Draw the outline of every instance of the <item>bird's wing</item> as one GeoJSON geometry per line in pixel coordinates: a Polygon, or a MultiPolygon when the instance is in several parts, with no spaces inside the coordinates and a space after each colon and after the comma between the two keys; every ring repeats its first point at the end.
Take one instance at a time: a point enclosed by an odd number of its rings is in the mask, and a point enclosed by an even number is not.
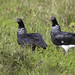
{"type": "Polygon", "coordinates": [[[41,34],[39,33],[28,33],[24,35],[23,39],[21,38],[24,43],[30,45],[34,45],[42,47],[45,49],[46,49],[47,45],[43,39],[41,34]]]}
{"type": "Polygon", "coordinates": [[[75,44],[75,34],[73,33],[66,32],[62,32],[60,33],[56,35],[55,34],[55,39],[64,44],[69,44],[67,43],[71,44],[75,44]]]}
{"type": "Polygon", "coordinates": [[[28,33],[23,36],[24,41],[30,44],[31,43],[32,44],[34,43],[39,44],[42,40],[43,42],[42,35],[40,33],[28,33]]]}
{"type": "Polygon", "coordinates": [[[28,33],[26,36],[31,39],[33,39],[37,40],[42,39],[42,35],[39,33],[28,33]]]}

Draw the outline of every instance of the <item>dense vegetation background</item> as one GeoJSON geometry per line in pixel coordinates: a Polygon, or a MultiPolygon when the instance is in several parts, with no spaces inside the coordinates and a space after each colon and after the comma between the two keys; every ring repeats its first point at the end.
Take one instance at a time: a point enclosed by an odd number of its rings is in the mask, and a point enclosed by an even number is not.
{"type": "Polygon", "coordinates": [[[75,48],[71,48],[69,51],[69,55],[68,56],[63,54],[63,49],[61,48],[56,47],[51,41],[50,32],[51,27],[51,23],[49,20],[51,16],[55,16],[57,19],[60,25],[62,30],[67,32],[71,32],[75,33],[75,0],[0,0],[0,75],[75,75],[75,48]],[[18,24],[16,23],[15,22],[17,18],[22,18],[23,20],[28,33],[37,33],[37,32],[42,34],[43,38],[46,42],[48,46],[46,50],[44,50],[41,48],[37,48],[34,53],[33,51],[32,53],[31,47],[27,46],[29,47],[21,48],[17,43],[17,30],[18,24]]]}

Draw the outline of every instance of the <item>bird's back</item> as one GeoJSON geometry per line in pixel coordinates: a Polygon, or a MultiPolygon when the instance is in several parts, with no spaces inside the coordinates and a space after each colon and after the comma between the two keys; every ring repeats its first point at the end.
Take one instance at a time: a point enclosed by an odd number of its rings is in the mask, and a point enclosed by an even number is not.
{"type": "MultiPolygon", "coordinates": [[[[52,30],[51,33],[51,38],[53,43],[57,45],[66,45],[73,44],[74,46],[75,42],[75,34],[73,33],[67,32],[55,31],[52,30]]],[[[52,27],[52,29],[53,29],[53,28],[52,27]]]]}
{"type": "Polygon", "coordinates": [[[19,39],[18,37],[18,42],[24,44],[31,45],[35,44],[33,45],[39,46],[45,48],[47,47],[47,45],[43,39],[41,34],[39,33],[28,33],[24,34],[22,37],[21,35],[19,39]]]}
{"type": "Polygon", "coordinates": [[[56,36],[56,39],[59,39],[61,41],[62,39],[62,42],[63,40],[62,45],[71,45],[69,44],[74,45],[75,45],[75,34],[74,33],[66,32],[62,32],[56,36]]]}

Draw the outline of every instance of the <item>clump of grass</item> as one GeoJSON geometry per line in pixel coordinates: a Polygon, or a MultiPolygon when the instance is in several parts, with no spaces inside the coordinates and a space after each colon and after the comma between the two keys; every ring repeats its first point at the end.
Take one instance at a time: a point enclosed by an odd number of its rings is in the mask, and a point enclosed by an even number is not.
{"type": "Polygon", "coordinates": [[[49,74],[54,75],[74,75],[75,73],[75,64],[74,55],[75,55],[74,51],[75,49],[73,48],[69,50],[69,56],[63,55],[63,49],[59,48],[58,48],[52,44],[50,37],[50,33],[51,23],[50,24],[49,20],[51,16],[55,16],[57,18],[62,29],[62,30],[66,31],[75,32],[74,30],[75,28],[70,25],[73,23],[74,23],[75,18],[74,14],[75,8],[74,6],[75,0],[61,0],[63,1],[57,0],[10,0],[12,1],[8,0],[0,0],[0,74],[3,75],[51,75],[49,74]],[[37,48],[33,53],[30,46],[25,46],[25,48],[21,48],[17,43],[17,29],[18,25],[15,22],[18,17],[19,19],[19,17],[23,19],[24,23],[28,33],[37,33],[37,32],[42,34],[44,39],[48,45],[47,49],[45,50],[41,49],[43,48],[37,48]]]}

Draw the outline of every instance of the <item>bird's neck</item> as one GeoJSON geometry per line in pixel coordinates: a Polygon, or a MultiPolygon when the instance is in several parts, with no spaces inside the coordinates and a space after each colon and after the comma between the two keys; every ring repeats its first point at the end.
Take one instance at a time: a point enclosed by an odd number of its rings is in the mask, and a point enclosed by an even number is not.
{"type": "Polygon", "coordinates": [[[21,37],[25,36],[25,34],[27,34],[26,28],[24,27],[19,27],[17,32],[18,38],[21,37]]]}
{"type": "Polygon", "coordinates": [[[19,23],[19,27],[17,28],[25,28],[23,21],[22,23],[19,23]]]}
{"type": "Polygon", "coordinates": [[[52,26],[59,25],[57,21],[56,20],[52,22],[52,26]]]}
{"type": "Polygon", "coordinates": [[[61,29],[57,21],[53,22],[52,21],[52,26],[51,33],[56,34],[56,33],[61,32],[61,29]]]}

